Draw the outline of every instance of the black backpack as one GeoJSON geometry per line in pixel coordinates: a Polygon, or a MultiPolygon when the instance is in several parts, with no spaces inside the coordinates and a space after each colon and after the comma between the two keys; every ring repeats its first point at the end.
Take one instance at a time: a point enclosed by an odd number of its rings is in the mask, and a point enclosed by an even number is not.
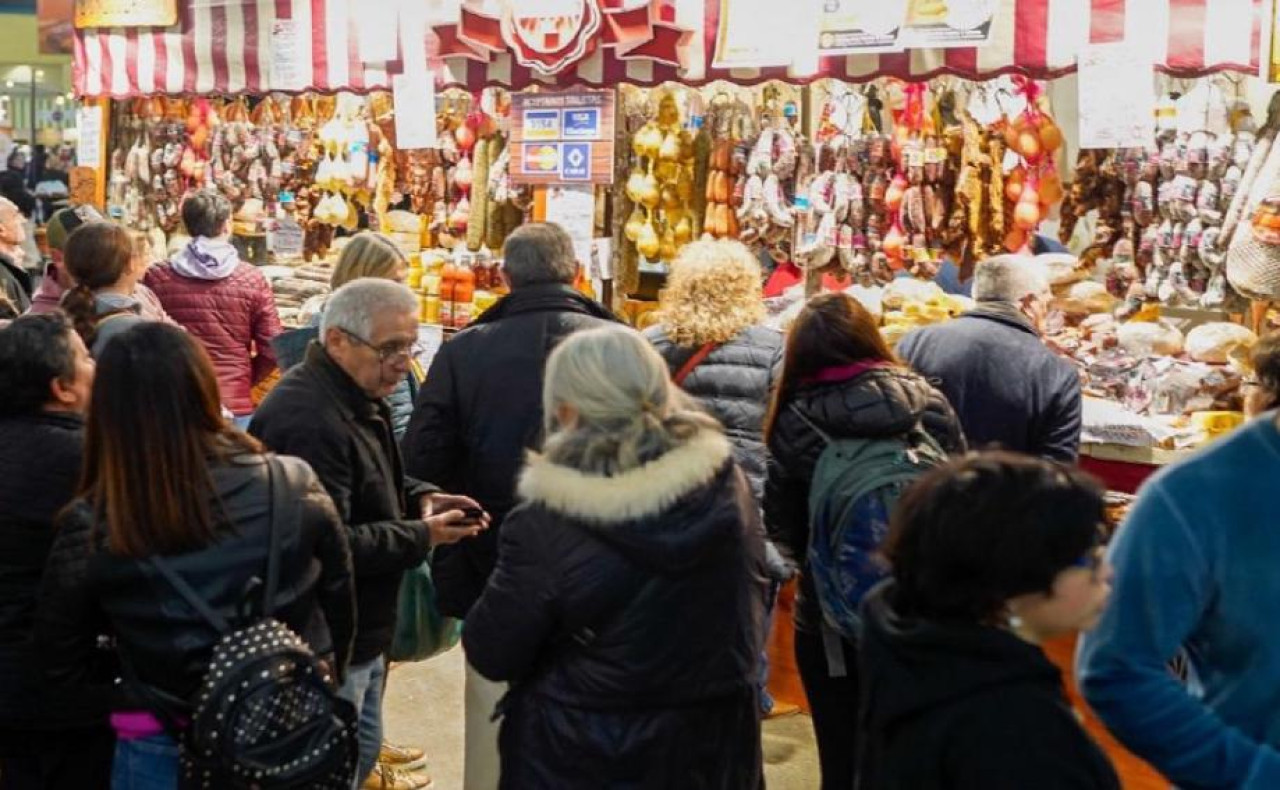
{"type": "MultiPolygon", "coordinates": [[[[290,788],[349,790],[356,768],[358,753],[356,713],[354,706],[340,698],[325,679],[323,669],[310,647],[287,626],[271,616],[278,583],[280,521],[287,512],[290,524],[299,519],[296,500],[290,510],[283,466],[275,457],[268,457],[268,477],[271,495],[267,578],[261,616],[242,618],[247,624],[234,626],[211,608],[163,558],[156,556],[148,560],[184,600],[223,637],[215,647],[199,691],[189,712],[189,725],[177,730],[180,747],[180,788],[208,790],[290,788]]],[[[162,706],[161,718],[172,732],[176,717],[162,706]]],[[[149,689],[152,698],[159,690],[149,689]]]]}

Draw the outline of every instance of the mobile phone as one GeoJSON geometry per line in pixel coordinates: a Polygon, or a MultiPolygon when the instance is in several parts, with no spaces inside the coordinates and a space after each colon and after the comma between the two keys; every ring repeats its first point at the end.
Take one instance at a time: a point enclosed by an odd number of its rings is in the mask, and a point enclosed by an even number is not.
{"type": "Polygon", "coordinates": [[[468,507],[462,509],[464,516],[464,520],[469,523],[479,522],[482,518],[484,514],[483,509],[476,507],[468,507]]]}

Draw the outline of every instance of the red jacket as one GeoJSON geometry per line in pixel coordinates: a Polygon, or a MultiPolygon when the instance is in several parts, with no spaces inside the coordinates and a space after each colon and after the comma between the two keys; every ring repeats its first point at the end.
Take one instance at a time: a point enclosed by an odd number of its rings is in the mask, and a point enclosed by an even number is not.
{"type": "Polygon", "coordinates": [[[186,277],[176,272],[169,263],[152,266],[147,273],[143,282],[154,291],[167,313],[201,342],[210,356],[218,375],[222,401],[237,417],[252,413],[251,389],[277,366],[270,340],[282,331],[271,288],[265,277],[252,265],[240,262],[228,277],[214,280],[186,277]]]}

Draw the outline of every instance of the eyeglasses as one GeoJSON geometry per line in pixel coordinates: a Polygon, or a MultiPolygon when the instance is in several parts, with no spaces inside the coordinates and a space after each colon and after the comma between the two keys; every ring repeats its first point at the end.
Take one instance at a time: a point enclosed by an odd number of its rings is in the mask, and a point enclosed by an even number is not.
{"type": "Polygon", "coordinates": [[[1261,380],[1255,377],[1249,377],[1242,380],[1241,387],[1248,387],[1257,388],[1262,386],[1261,380]]]}
{"type": "Polygon", "coordinates": [[[411,359],[421,354],[423,350],[422,346],[416,342],[406,343],[390,343],[379,346],[375,345],[366,339],[355,333],[345,329],[340,329],[344,334],[354,341],[373,350],[382,364],[390,360],[411,359]]]}

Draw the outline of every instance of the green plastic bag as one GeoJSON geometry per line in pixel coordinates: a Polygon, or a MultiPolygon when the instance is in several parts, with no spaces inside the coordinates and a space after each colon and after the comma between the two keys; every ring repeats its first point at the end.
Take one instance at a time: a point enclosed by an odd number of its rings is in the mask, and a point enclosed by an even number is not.
{"type": "Polygon", "coordinates": [[[403,577],[400,589],[394,638],[387,657],[392,661],[423,661],[446,651],[458,644],[461,634],[461,620],[441,615],[436,607],[436,595],[428,561],[418,567],[406,572],[403,577]]]}

